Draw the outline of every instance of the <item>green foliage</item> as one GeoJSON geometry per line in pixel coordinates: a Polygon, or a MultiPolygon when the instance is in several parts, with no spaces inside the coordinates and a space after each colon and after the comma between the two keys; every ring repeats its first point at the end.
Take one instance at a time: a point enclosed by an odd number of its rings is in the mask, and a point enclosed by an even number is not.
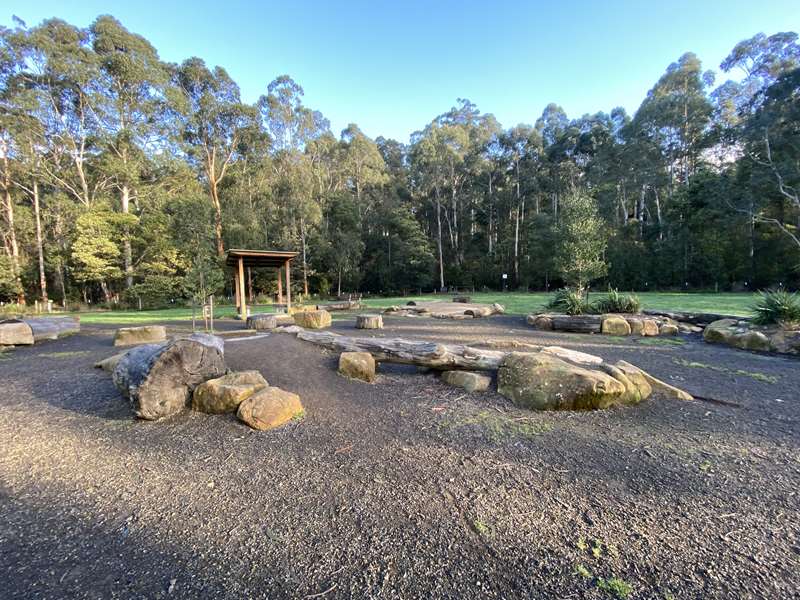
{"type": "Polygon", "coordinates": [[[607,242],[604,222],[598,215],[597,202],[590,196],[576,190],[564,197],[561,207],[560,219],[557,229],[559,236],[556,248],[556,265],[566,283],[582,290],[588,283],[606,274],[607,266],[603,257],[607,242]]]}
{"type": "Polygon", "coordinates": [[[618,313],[633,314],[640,313],[642,308],[640,298],[634,294],[620,294],[617,289],[610,289],[605,297],[599,298],[592,303],[592,312],[599,313],[618,313]]]}
{"type": "Polygon", "coordinates": [[[633,587],[622,579],[615,577],[607,579],[601,578],[598,579],[597,584],[598,589],[617,599],[622,600],[628,598],[633,591],[633,587]]]}
{"type": "Polygon", "coordinates": [[[129,306],[137,306],[140,300],[142,308],[160,308],[168,305],[176,299],[181,297],[180,279],[172,275],[151,274],[146,276],[141,282],[135,284],[124,292],[123,299],[129,306]]]}
{"type": "Polygon", "coordinates": [[[546,306],[550,310],[570,315],[581,315],[589,312],[591,308],[582,291],[568,288],[563,288],[554,293],[552,297],[546,306]]]}
{"type": "Polygon", "coordinates": [[[752,307],[753,322],[760,325],[771,325],[776,324],[787,328],[796,326],[800,324],[800,295],[783,290],[761,291],[752,307]]]}

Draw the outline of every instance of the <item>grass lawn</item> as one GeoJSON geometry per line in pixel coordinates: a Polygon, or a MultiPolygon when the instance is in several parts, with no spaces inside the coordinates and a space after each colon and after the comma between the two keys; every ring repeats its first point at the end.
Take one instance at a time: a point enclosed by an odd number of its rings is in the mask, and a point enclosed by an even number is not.
{"type": "MultiPolygon", "coordinates": [[[[678,311],[711,312],[747,316],[749,307],[754,299],[754,294],[746,293],[721,293],[717,294],[657,292],[638,293],[645,308],[678,311]]],[[[95,311],[78,313],[83,323],[90,324],[105,324],[134,325],[154,322],[189,321],[192,316],[192,308],[182,308],[136,311],[95,311]]],[[[541,292],[529,293],[514,292],[502,293],[478,293],[470,294],[473,301],[483,303],[499,303],[505,306],[508,314],[526,314],[541,310],[551,294],[541,292]]],[[[367,307],[378,308],[404,304],[411,300],[424,300],[449,299],[450,295],[428,295],[418,296],[375,298],[365,299],[367,307]]],[[[215,318],[228,317],[235,315],[235,308],[231,306],[220,306],[215,309],[215,318]]],[[[250,309],[254,312],[271,312],[272,308],[268,306],[260,306],[250,309]]],[[[590,294],[590,298],[600,296],[598,292],[590,294]]],[[[197,318],[201,319],[201,311],[197,308],[197,318]]]]}
{"type": "MultiPolygon", "coordinates": [[[[643,292],[636,294],[641,298],[643,308],[675,311],[706,312],[748,316],[748,308],[752,304],[755,295],[751,293],[722,293],[716,294],[657,292],[643,292]]],[[[526,314],[541,310],[552,294],[541,292],[527,293],[510,292],[506,293],[480,293],[468,294],[474,302],[485,303],[500,303],[505,307],[508,314],[526,314]]],[[[430,300],[438,298],[445,299],[451,295],[424,295],[418,296],[366,299],[366,305],[374,307],[385,307],[404,304],[411,300],[430,300]]],[[[594,291],[590,296],[590,301],[603,294],[594,291]]]]}

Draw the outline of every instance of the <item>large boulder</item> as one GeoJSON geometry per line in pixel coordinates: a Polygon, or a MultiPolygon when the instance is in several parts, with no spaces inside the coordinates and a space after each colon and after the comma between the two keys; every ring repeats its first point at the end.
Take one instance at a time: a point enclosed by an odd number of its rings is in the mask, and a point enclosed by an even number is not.
{"type": "Polygon", "coordinates": [[[781,329],[774,332],[770,335],[771,349],[776,352],[783,353],[800,354],[800,330],[787,330],[781,329]]]}
{"type": "Polygon", "coordinates": [[[736,335],[736,330],[738,325],[738,321],[734,319],[726,319],[728,318],[715,321],[709,324],[703,331],[703,337],[706,342],[710,343],[729,344],[732,337],[736,335]]]}
{"type": "Polygon", "coordinates": [[[229,373],[221,377],[209,380],[197,386],[194,390],[192,400],[192,408],[198,411],[213,414],[221,414],[235,411],[243,401],[262,389],[268,387],[268,383],[258,371],[243,371],[229,373]]]}
{"type": "Polygon", "coordinates": [[[256,430],[269,430],[280,426],[295,418],[302,416],[304,410],[298,395],[275,387],[266,387],[247,398],[239,405],[237,416],[240,420],[256,430]]]}
{"type": "Polygon", "coordinates": [[[625,361],[618,361],[615,366],[619,368],[633,380],[637,377],[643,378],[651,387],[653,391],[659,393],[668,397],[688,401],[695,399],[690,394],[657,378],[625,361]]]}
{"type": "Polygon", "coordinates": [[[627,336],[631,334],[631,327],[627,321],[622,316],[609,314],[610,315],[603,315],[603,318],[601,326],[601,333],[608,335],[623,336],[627,336]]]}
{"type": "Polygon", "coordinates": [[[31,327],[27,324],[19,320],[14,319],[6,321],[0,322],[0,346],[6,345],[10,346],[21,345],[30,345],[34,344],[34,337],[31,327]]]}
{"type": "Polygon", "coordinates": [[[638,402],[630,397],[624,384],[605,372],[582,367],[544,353],[536,354],[512,352],[504,358],[498,371],[498,392],[512,400],[516,406],[537,410],[559,410],[604,408],[615,405],[638,402]]]}
{"type": "Polygon", "coordinates": [[[330,326],[332,321],[330,313],[325,310],[308,310],[310,311],[295,312],[293,316],[295,324],[301,327],[309,329],[321,329],[330,326]]]}
{"type": "Polygon", "coordinates": [[[752,330],[748,330],[731,337],[729,341],[733,346],[741,349],[759,351],[769,351],[771,348],[770,338],[760,331],[752,330]]]}
{"type": "Polygon", "coordinates": [[[469,371],[446,371],[442,373],[441,378],[445,383],[462,388],[469,392],[484,391],[488,390],[491,383],[491,377],[485,374],[469,371]]]}
{"type": "Polygon", "coordinates": [[[261,313],[261,314],[252,315],[247,317],[246,324],[247,329],[256,330],[271,330],[276,328],[278,324],[276,316],[273,314],[265,314],[261,313]]]}
{"type": "Polygon", "coordinates": [[[648,336],[659,336],[659,324],[655,319],[635,316],[625,317],[625,318],[631,328],[631,335],[648,336]]]}
{"type": "Polygon", "coordinates": [[[370,383],[374,381],[376,376],[376,365],[373,356],[367,352],[342,352],[339,359],[339,373],[350,378],[361,380],[370,383]]]}
{"type": "Polygon", "coordinates": [[[121,328],[116,331],[114,342],[114,346],[127,346],[162,342],[166,341],[166,330],[164,326],[156,325],[147,325],[149,326],[127,327],[121,328]]]}
{"type": "Polygon", "coordinates": [[[659,335],[666,336],[673,336],[679,334],[679,326],[675,324],[669,323],[662,323],[659,327],[659,335]]]}

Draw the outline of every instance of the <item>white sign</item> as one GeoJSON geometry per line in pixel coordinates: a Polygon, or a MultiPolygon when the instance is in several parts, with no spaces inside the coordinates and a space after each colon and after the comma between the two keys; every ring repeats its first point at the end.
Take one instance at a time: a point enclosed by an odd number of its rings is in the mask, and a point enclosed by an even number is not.
{"type": "Polygon", "coordinates": [[[502,275],[502,279],[504,279],[504,280],[508,278],[508,274],[504,273],[502,275]]]}

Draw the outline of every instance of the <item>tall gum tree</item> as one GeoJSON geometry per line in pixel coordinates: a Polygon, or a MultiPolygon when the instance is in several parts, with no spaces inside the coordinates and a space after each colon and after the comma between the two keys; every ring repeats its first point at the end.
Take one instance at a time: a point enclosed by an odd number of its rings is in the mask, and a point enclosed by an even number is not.
{"type": "Polygon", "coordinates": [[[205,181],[214,211],[214,224],[217,254],[221,257],[224,253],[222,210],[220,195],[220,184],[225,178],[232,163],[240,154],[240,144],[243,136],[247,130],[258,126],[255,109],[241,102],[239,87],[220,66],[210,71],[200,58],[191,58],[182,63],[177,72],[176,81],[183,92],[184,112],[182,135],[188,157],[197,167],[205,181]]]}

